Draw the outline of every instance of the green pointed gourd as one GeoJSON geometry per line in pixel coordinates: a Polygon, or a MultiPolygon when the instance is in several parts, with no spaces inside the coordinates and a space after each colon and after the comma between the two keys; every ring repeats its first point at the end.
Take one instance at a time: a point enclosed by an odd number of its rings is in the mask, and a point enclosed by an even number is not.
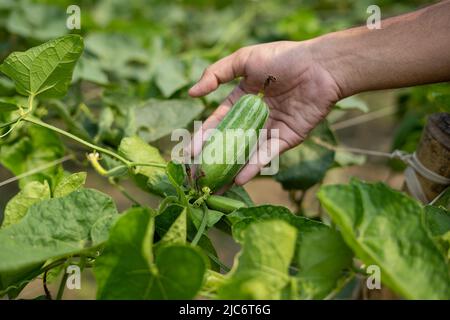
{"type": "Polygon", "coordinates": [[[257,144],[259,135],[265,124],[269,116],[269,109],[267,105],[263,100],[262,95],[247,94],[243,96],[237,101],[219,124],[214,132],[205,144],[199,158],[201,162],[196,173],[197,177],[197,184],[200,188],[205,187],[209,187],[213,193],[233,181],[235,177],[249,159],[257,144]]]}

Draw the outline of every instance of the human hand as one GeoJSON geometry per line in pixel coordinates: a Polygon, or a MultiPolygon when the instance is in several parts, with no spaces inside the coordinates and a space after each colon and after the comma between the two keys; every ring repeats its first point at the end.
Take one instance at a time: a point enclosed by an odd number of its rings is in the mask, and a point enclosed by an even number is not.
{"type": "MultiPolygon", "coordinates": [[[[219,85],[230,81],[238,77],[243,77],[241,81],[226,99],[204,123],[202,127],[202,131],[215,128],[236,101],[243,95],[249,93],[259,93],[269,75],[277,78],[264,90],[264,99],[271,109],[269,118],[266,125],[267,129],[279,129],[279,134],[278,138],[279,154],[301,143],[312,129],[328,114],[331,108],[338,100],[342,98],[339,87],[331,74],[313,57],[312,41],[298,42],[282,41],[245,47],[222,59],[207,68],[198,82],[189,90],[189,94],[194,97],[204,96],[217,89],[219,85]]],[[[234,180],[236,184],[243,185],[256,175],[268,163],[269,159],[259,159],[256,164],[252,161],[243,168],[234,180]]],[[[194,156],[201,150],[193,150],[194,156]]]]}

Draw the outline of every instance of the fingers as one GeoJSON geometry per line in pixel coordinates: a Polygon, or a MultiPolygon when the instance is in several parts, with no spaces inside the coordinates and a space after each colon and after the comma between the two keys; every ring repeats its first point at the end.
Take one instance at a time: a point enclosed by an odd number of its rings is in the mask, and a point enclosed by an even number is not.
{"type": "Polygon", "coordinates": [[[270,138],[270,139],[263,141],[259,146],[257,151],[250,157],[249,161],[245,167],[238,174],[235,179],[235,183],[238,185],[244,185],[254,177],[271,161],[280,154],[286,150],[289,149],[289,145],[283,140],[276,138],[270,138]]]}
{"type": "Polygon", "coordinates": [[[215,90],[219,85],[230,81],[236,78],[244,75],[245,65],[244,67],[245,56],[244,58],[245,51],[241,49],[218,61],[207,68],[204,72],[201,78],[189,91],[189,95],[196,97],[203,96],[215,90]]]}

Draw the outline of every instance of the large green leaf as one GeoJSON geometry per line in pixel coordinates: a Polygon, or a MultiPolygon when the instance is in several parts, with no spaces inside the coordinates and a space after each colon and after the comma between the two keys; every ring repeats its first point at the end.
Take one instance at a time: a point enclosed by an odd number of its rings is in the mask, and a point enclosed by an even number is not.
{"type": "MultiPolygon", "coordinates": [[[[147,166],[137,166],[134,172],[138,185],[145,189],[149,189],[153,192],[159,195],[167,195],[174,194],[175,191],[167,176],[164,168],[151,167],[147,166]]],[[[134,162],[145,163],[152,162],[165,164],[166,162],[159,153],[158,149],[150,145],[138,137],[134,136],[135,137],[129,137],[122,139],[119,148],[119,152],[125,156],[125,157],[134,162]]]]}
{"type": "Polygon", "coordinates": [[[0,241],[2,248],[0,252],[0,273],[5,271],[19,269],[36,263],[40,263],[52,258],[76,253],[104,242],[108,236],[108,225],[104,222],[112,223],[117,213],[115,206],[111,198],[100,192],[89,189],[82,189],[72,193],[65,197],[45,200],[30,207],[24,218],[18,223],[0,230],[0,241]],[[101,224],[102,228],[98,228],[101,224]]]}
{"type": "Polygon", "coordinates": [[[336,289],[349,275],[349,270],[352,264],[353,253],[345,243],[338,232],[328,227],[305,231],[299,230],[299,241],[297,257],[297,265],[299,270],[297,274],[299,292],[299,296],[304,299],[322,299],[326,297],[336,289]]]}
{"type": "Polygon", "coordinates": [[[111,231],[110,237],[103,253],[96,261],[94,272],[98,283],[97,299],[193,299],[201,287],[206,269],[206,260],[194,248],[181,245],[164,246],[159,249],[157,256],[153,259],[152,248],[152,243],[154,224],[153,213],[143,208],[135,208],[130,210],[120,218],[111,231]]]}
{"type": "Polygon", "coordinates": [[[0,67],[0,71],[4,73],[14,81],[16,86],[16,90],[21,94],[26,96],[31,95],[39,95],[42,97],[61,97],[65,95],[71,80],[73,70],[77,61],[83,50],[83,42],[81,37],[77,35],[69,35],[45,43],[39,46],[30,49],[24,52],[15,52],[8,56],[0,67]]]}
{"type": "Polygon", "coordinates": [[[0,229],[0,292],[17,282],[44,263],[45,261],[79,253],[102,243],[107,239],[110,227],[117,216],[117,211],[111,198],[100,192],[89,189],[82,189],[72,193],[66,197],[44,200],[31,206],[24,217],[17,223],[4,228],[0,229]]]}
{"type": "MultiPolygon", "coordinates": [[[[15,175],[21,174],[40,167],[45,166],[54,161],[64,156],[64,148],[57,134],[47,129],[35,126],[29,126],[27,129],[27,135],[21,137],[21,139],[14,143],[2,146],[0,150],[0,163],[15,175]]],[[[62,173],[62,169],[61,165],[55,165],[32,175],[19,180],[21,188],[29,181],[39,181],[50,180],[51,188],[56,181],[58,176],[62,173]]]]}
{"type": "Polygon", "coordinates": [[[37,181],[32,181],[25,185],[23,189],[8,202],[5,208],[3,224],[2,222],[1,227],[4,228],[18,222],[24,217],[28,210],[33,204],[41,201],[50,198],[50,188],[47,182],[41,183],[37,181]]]}
{"type": "Polygon", "coordinates": [[[314,142],[312,138],[318,138],[328,143],[335,144],[335,138],[325,122],[323,122],[312,131],[308,139],[298,146],[284,153],[280,157],[280,171],[275,175],[275,179],[280,182],[285,189],[293,189],[306,190],[322,180],[326,172],[332,165],[334,161],[334,152],[314,142]]]}
{"type": "Polygon", "coordinates": [[[284,221],[276,220],[265,221],[252,223],[245,231],[245,235],[242,242],[242,249],[224,285],[219,288],[219,298],[224,299],[280,299],[283,290],[288,284],[290,280],[288,269],[292,258],[294,254],[295,244],[297,233],[295,229],[284,221]]]}
{"type": "Polygon", "coordinates": [[[444,257],[426,229],[422,220],[422,208],[416,201],[399,192],[395,191],[380,183],[370,184],[358,181],[352,181],[350,185],[339,185],[322,187],[318,194],[319,199],[341,231],[344,239],[360,259],[367,265],[375,264],[381,268],[381,281],[395,291],[406,298],[415,299],[450,299],[450,282],[449,269],[444,257]]]}
{"type": "Polygon", "coordinates": [[[170,134],[173,130],[185,127],[193,120],[197,118],[203,110],[203,104],[197,100],[183,100],[177,99],[167,100],[149,99],[140,106],[135,108],[135,122],[139,136],[149,143],[170,134]]]}
{"type": "Polygon", "coordinates": [[[280,206],[265,205],[249,208],[240,208],[227,216],[228,220],[233,224],[233,234],[238,241],[242,241],[248,227],[258,221],[277,219],[285,221],[298,230],[296,253],[296,267],[298,267],[297,278],[300,297],[307,299],[318,299],[323,298],[330,294],[348,274],[345,272],[350,268],[352,261],[352,253],[338,233],[322,223],[292,214],[288,209],[280,206]]]}

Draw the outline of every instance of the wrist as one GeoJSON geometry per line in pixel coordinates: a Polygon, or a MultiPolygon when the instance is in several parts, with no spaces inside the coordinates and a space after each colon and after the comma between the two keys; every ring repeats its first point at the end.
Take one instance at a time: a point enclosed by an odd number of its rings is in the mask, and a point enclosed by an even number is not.
{"type": "Polygon", "coordinates": [[[334,81],[338,89],[339,99],[340,100],[355,94],[361,91],[358,87],[354,85],[355,81],[359,81],[357,78],[358,74],[354,72],[356,65],[351,61],[353,58],[352,50],[345,47],[348,43],[348,39],[341,33],[331,33],[311,40],[309,45],[314,62],[327,73],[334,81]]]}

